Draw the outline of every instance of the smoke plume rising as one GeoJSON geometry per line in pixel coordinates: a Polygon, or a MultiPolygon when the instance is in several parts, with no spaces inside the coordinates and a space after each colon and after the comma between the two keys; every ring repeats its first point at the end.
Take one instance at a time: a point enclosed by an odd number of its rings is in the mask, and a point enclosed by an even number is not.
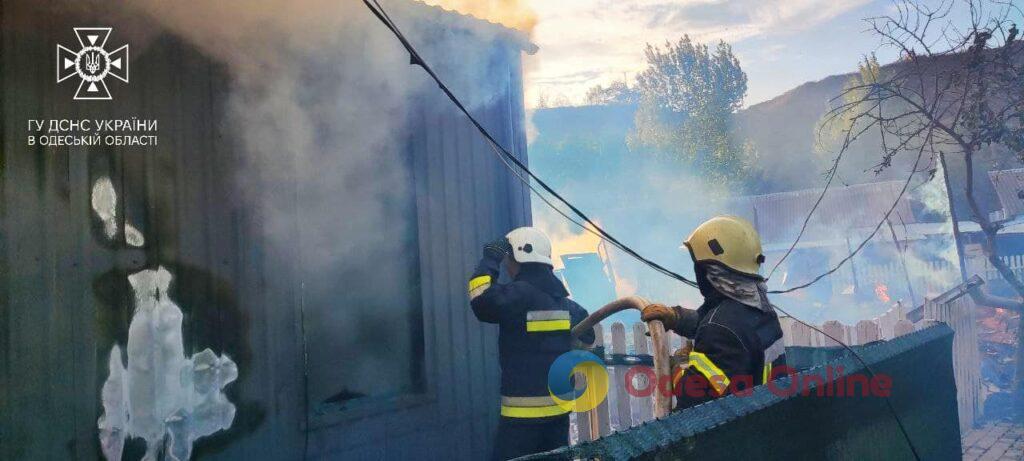
{"type": "MultiPolygon", "coordinates": [[[[328,0],[244,0],[173,2],[157,0],[123,1],[122,15],[143,17],[225,65],[231,80],[224,128],[239,145],[243,164],[229,180],[236,184],[243,204],[259,216],[259,225],[274,257],[298,271],[309,361],[311,405],[408,390],[418,384],[407,368],[394,365],[409,361],[417,349],[419,321],[416,311],[419,301],[415,203],[407,147],[411,119],[424,112],[414,101],[427,91],[438,91],[422,70],[409,64],[409,57],[400,44],[361,2],[328,0]],[[387,348],[365,346],[379,343],[377,331],[384,324],[392,331],[387,348]]],[[[490,55],[496,28],[474,20],[460,21],[458,30],[439,22],[439,16],[455,16],[418,3],[382,2],[398,26],[471,110],[489,102],[508,78],[490,55]]]]}

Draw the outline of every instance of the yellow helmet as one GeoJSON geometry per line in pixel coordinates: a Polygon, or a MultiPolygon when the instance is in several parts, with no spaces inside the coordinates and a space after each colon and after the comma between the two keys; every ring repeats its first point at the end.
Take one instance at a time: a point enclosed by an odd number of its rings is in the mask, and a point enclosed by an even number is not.
{"type": "Polygon", "coordinates": [[[750,275],[759,276],[760,265],[764,262],[760,238],[754,226],[746,220],[735,216],[718,216],[708,220],[696,228],[684,242],[684,246],[688,248],[695,262],[716,261],[732,270],[750,275]]]}

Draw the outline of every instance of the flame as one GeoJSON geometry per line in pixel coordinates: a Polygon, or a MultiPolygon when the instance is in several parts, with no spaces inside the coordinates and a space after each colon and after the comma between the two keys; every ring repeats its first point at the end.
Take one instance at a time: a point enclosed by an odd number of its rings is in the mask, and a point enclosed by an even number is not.
{"type": "Polygon", "coordinates": [[[563,268],[561,255],[583,253],[597,253],[601,240],[598,236],[590,232],[583,232],[579,234],[560,234],[552,236],[552,260],[556,269],[563,268]]]}
{"type": "Polygon", "coordinates": [[[425,3],[472,16],[481,19],[500,24],[530,34],[538,21],[536,13],[527,4],[527,0],[423,0],[425,3]]]}
{"type": "MultiPolygon", "coordinates": [[[[591,232],[583,232],[579,234],[563,233],[556,233],[552,235],[552,258],[555,269],[565,268],[560,257],[568,254],[591,253],[597,253],[605,263],[607,268],[614,266],[614,258],[608,252],[608,247],[601,245],[601,238],[591,232]]],[[[611,270],[609,275],[612,279],[617,297],[623,297],[636,294],[638,290],[638,283],[630,278],[620,275],[617,271],[611,270]]],[[[593,231],[593,227],[588,224],[587,227],[593,231]]]]}
{"type": "Polygon", "coordinates": [[[638,285],[633,281],[624,277],[619,276],[618,274],[614,274],[613,278],[616,294],[619,298],[638,294],[638,285]]]}
{"type": "Polygon", "coordinates": [[[890,303],[891,299],[888,293],[888,288],[885,284],[878,282],[876,285],[874,290],[877,298],[884,303],[890,303]]]}

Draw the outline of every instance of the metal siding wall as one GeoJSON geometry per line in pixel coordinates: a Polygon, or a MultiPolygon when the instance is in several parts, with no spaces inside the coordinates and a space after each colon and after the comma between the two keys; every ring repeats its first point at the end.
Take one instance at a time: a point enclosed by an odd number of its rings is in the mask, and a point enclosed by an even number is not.
{"type": "MultiPolygon", "coordinates": [[[[510,79],[510,98],[509,105],[511,109],[508,118],[510,125],[509,136],[514,142],[514,152],[524,164],[529,165],[529,161],[527,153],[526,116],[523,87],[521,60],[521,53],[517,50],[507,50],[508,54],[506,58],[509,66],[508,74],[510,79]]],[[[513,215],[520,221],[518,225],[532,225],[531,191],[515,178],[511,179],[518,182],[512,187],[513,203],[513,215]]]]}
{"type": "MultiPolygon", "coordinates": [[[[416,104],[421,110],[413,115],[410,145],[416,190],[421,250],[422,295],[424,300],[425,350],[428,404],[389,412],[312,431],[309,457],[336,459],[479,459],[488,457],[498,416],[497,327],[476,321],[466,300],[465,283],[477,260],[481,244],[529,221],[529,205],[521,183],[507,172],[467,120],[453,108],[445,97],[431,88],[416,104]]],[[[510,81],[506,93],[474,111],[505,145],[516,145],[507,139],[520,138],[516,151],[525,160],[525,136],[522,121],[508,120],[515,113],[522,115],[521,87],[510,81]]],[[[518,49],[502,55],[511,71],[518,68],[518,49]]]]}
{"type": "MultiPolygon", "coordinates": [[[[423,276],[424,315],[427,327],[425,338],[429,387],[436,397],[436,405],[363,420],[318,434],[311,452],[332,458],[356,459],[382,457],[389,459],[480,459],[488,457],[498,417],[499,376],[496,326],[481,323],[473,316],[465,294],[465,283],[475,264],[482,244],[529,221],[528,191],[507,171],[473,127],[439,92],[423,95],[422,110],[414,119],[414,137],[411,142],[415,168],[423,276]],[[333,443],[338,436],[351,442],[358,438],[344,431],[354,431],[374,441],[381,419],[387,420],[382,429],[388,433],[385,450],[370,449],[371,444],[333,443]],[[414,412],[424,413],[422,418],[408,418],[414,412]]],[[[504,145],[509,146],[525,161],[525,135],[522,121],[508,119],[515,114],[523,115],[521,85],[511,78],[506,93],[473,111],[504,145]]],[[[510,73],[519,68],[518,51],[509,51],[504,56],[510,73]]]]}
{"type": "MultiPolygon", "coordinates": [[[[298,272],[283,249],[270,248],[262,227],[270,210],[248,207],[234,198],[229,180],[245,155],[236,136],[224,127],[222,103],[228,81],[224,69],[175,39],[157,38],[132,61],[132,84],[114,88],[119,105],[160,120],[160,146],[148,153],[107,148],[26,148],[25,118],[106,118],[124,115],[109,105],[72,103],[69,89],[52,83],[53,43],[70,41],[74,19],[55,15],[46,26],[28,33],[3,25],[2,52],[3,77],[3,164],[0,172],[1,228],[0,304],[2,339],[0,453],[2,459],[98,459],[100,455],[96,426],[111,344],[125,344],[133,297],[125,276],[144,267],[166,266],[174,277],[169,295],[185,313],[183,330],[186,354],[209,348],[232,357],[239,365],[240,377],[225,390],[238,411],[233,427],[196,442],[194,459],[297,459],[305,449],[298,272]],[[146,235],[146,249],[127,248],[122,233],[114,243],[105,241],[90,205],[93,181],[109,175],[117,192],[119,227],[129,222],[146,235]]],[[[310,458],[355,459],[480,459],[488,455],[498,415],[497,327],[478,323],[468,306],[464,285],[483,243],[529,221],[529,194],[495,157],[469,123],[433,87],[423,100],[412,149],[420,227],[428,403],[309,431],[310,458]]],[[[526,159],[518,49],[500,50],[509,74],[507,93],[477,111],[502,143],[526,159]]],[[[252,169],[268,174],[295,174],[259,159],[252,169]]],[[[138,456],[141,445],[135,440],[126,450],[128,460],[138,456]]],[[[28,7],[30,2],[3,2],[3,10],[28,7]]],[[[263,191],[256,194],[291,194],[295,191],[263,191]]]]}

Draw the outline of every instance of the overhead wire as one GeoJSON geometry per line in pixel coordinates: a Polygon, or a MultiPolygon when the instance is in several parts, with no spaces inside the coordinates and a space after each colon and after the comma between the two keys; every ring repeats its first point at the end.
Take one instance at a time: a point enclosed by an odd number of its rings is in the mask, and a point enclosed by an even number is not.
{"type": "MultiPolygon", "coordinates": [[[[835,337],[821,329],[802,320],[794,316],[778,306],[772,305],[775,309],[797,322],[823,335],[842,347],[864,368],[869,380],[874,380],[876,376],[875,372],[867,362],[850,346],[843,341],[835,337]]],[[[911,452],[915,460],[921,461],[921,458],[903,422],[891,401],[890,396],[884,396],[883,399],[886,405],[888,411],[897,425],[911,452]]]]}
{"type": "MultiPolygon", "coordinates": [[[[579,227],[583,230],[609,243],[614,247],[626,252],[631,251],[622,244],[617,242],[613,242],[603,238],[602,235],[588,225],[580,222],[570,216],[553,203],[540,191],[531,184],[529,180],[516,170],[504,157],[499,155],[498,157],[501,162],[505,164],[509,171],[523,182],[530,191],[546,204],[554,211],[568,221],[579,227]]],[[[667,276],[674,278],[669,271],[653,267],[652,269],[667,276]]],[[[696,283],[689,280],[682,281],[689,286],[696,287],[696,283]]],[[[489,143],[492,149],[496,149],[493,143],[489,143]]]]}
{"type": "Polygon", "coordinates": [[[532,180],[525,182],[536,192],[532,187],[532,182],[536,182],[543,190],[567,208],[588,226],[585,227],[595,232],[602,238],[647,266],[665,275],[696,288],[696,282],[686,277],[668,269],[653,261],[641,255],[629,246],[623,243],[604,229],[573,204],[563,197],[534,173],[515,155],[502,146],[471,113],[423,59],[399,29],[392,21],[377,0],[362,0],[371,11],[395,36],[410,55],[411,63],[420,66],[434,81],[440,89],[463,114],[467,117],[477,130],[492,146],[496,152],[520,169],[532,180]]]}
{"type": "Polygon", "coordinates": [[[827,180],[820,194],[805,218],[797,235],[793,242],[788,248],[784,255],[775,263],[769,273],[765,278],[766,280],[770,279],[780,265],[785,261],[795,248],[804,234],[811,218],[823,200],[837,173],[838,169],[838,165],[845,151],[841,151],[837,156],[830,171],[827,176],[827,180]]]}
{"type": "MultiPolygon", "coordinates": [[[[642,263],[663,274],[693,287],[697,286],[696,282],[672,271],[644,257],[611,235],[537,176],[513,154],[503,147],[476,119],[422,58],[390,18],[377,0],[362,0],[367,7],[396,37],[410,55],[411,63],[419,66],[433,79],[440,89],[469,120],[484,138],[498,157],[530,190],[555,211],[571,222],[592,233],[635,258],[642,263]],[[534,187],[530,178],[545,191],[574,213],[582,222],[575,220],[550,201],[534,187]],[[513,165],[523,171],[529,178],[523,176],[513,165]]],[[[776,306],[776,309],[799,323],[820,333],[845,348],[864,368],[871,377],[875,376],[874,372],[863,358],[850,346],[819,328],[801,320],[776,306]]],[[[878,232],[879,224],[869,237],[850,255],[829,271],[806,284],[786,290],[768,292],[771,293],[786,293],[807,287],[837,270],[844,263],[855,255],[878,232]]],[[[887,407],[897,424],[915,459],[921,459],[899,416],[888,397],[884,397],[887,407]]],[[[906,190],[919,162],[920,153],[911,174],[900,193],[900,198],[906,190]]],[[[891,209],[886,214],[885,221],[899,202],[899,196],[891,209]]],[[[834,171],[830,176],[829,183],[835,175],[834,171]]]]}
{"type": "MultiPolygon", "coordinates": [[[[795,321],[819,333],[843,347],[863,367],[869,379],[873,379],[877,375],[867,362],[849,345],[818,327],[806,322],[777,306],[773,305],[776,310],[795,321]]],[[[887,408],[905,439],[915,459],[921,459],[902,421],[888,397],[884,397],[887,408]]],[[[595,235],[599,235],[560,210],[538,191],[526,182],[531,191],[555,211],[571,222],[595,235]]],[[[502,158],[502,162],[506,164],[511,172],[525,182],[525,178],[502,158]]],[[[898,204],[903,192],[896,199],[898,204]]],[[[854,253],[859,251],[859,247],[854,253]]]]}
{"type": "Polygon", "coordinates": [[[780,290],[772,290],[767,292],[774,294],[784,294],[806,288],[837,271],[863,249],[874,237],[882,226],[889,218],[892,213],[898,205],[909,186],[914,175],[918,172],[917,170],[923,151],[918,154],[910,173],[904,183],[901,190],[892,204],[872,231],[852,252],[841,260],[827,271],[813,278],[809,282],[786,289],[780,290]]]}
{"type": "MultiPolygon", "coordinates": [[[[868,125],[855,132],[854,127],[850,127],[845,136],[842,145],[839,150],[828,173],[826,182],[821,192],[805,218],[797,235],[794,240],[785,253],[773,266],[765,280],[769,280],[778,268],[791,254],[802,238],[809,224],[811,218],[822,202],[835,178],[839,173],[839,165],[843,156],[854,141],[855,141],[871,127],[868,125]]],[[[875,106],[871,109],[877,108],[881,110],[880,102],[876,102],[875,106]]],[[[835,123],[834,119],[830,118],[826,123],[835,123]]],[[[845,186],[849,186],[842,180],[845,186]]]]}

